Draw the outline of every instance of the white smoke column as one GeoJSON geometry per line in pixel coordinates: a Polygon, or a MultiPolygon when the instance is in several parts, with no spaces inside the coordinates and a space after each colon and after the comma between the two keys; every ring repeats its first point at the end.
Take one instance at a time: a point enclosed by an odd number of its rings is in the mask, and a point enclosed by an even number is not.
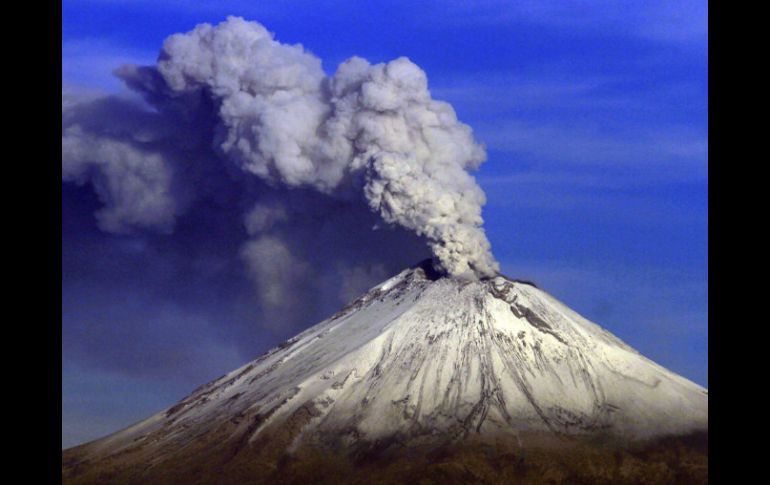
{"type": "Polygon", "coordinates": [[[417,66],[403,57],[386,64],[371,65],[363,59],[354,57],[341,65],[331,80],[333,115],[322,127],[323,142],[336,148],[325,153],[329,158],[346,156],[348,171],[365,173],[363,190],[370,207],[381,214],[386,222],[399,224],[427,238],[442,270],[455,275],[473,272],[480,276],[495,275],[499,270],[482,227],[481,207],[485,202],[485,195],[467,170],[477,168],[485,159],[484,149],[474,142],[470,127],[459,122],[452,107],[447,103],[431,99],[425,73],[417,66]],[[350,146],[340,147],[340,140],[350,141],[350,146]]]}
{"type": "Polygon", "coordinates": [[[218,150],[241,169],[269,183],[297,187],[311,187],[323,193],[341,197],[361,196],[385,222],[402,226],[427,239],[440,268],[452,275],[492,276],[499,270],[482,227],[481,209],[486,197],[467,170],[475,169],[486,159],[483,147],[474,141],[470,127],[458,121],[450,104],[431,99],[424,71],[404,57],[377,66],[355,56],[342,64],[331,79],[324,74],[320,60],[297,45],[282,45],[260,24],[232,17],[217,26],[202,23],[189,33],[172,35],[165,42],[156,66],[172,97],[203,90],[217,103],[220,135],[214,142],[218,150]]]}

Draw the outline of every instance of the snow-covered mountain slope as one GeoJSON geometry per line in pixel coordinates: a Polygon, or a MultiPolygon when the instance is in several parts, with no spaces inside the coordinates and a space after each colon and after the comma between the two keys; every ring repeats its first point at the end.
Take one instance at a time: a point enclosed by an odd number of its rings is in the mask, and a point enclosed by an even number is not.
{"type": "Polygon", "coordinates": [[[311,328],[254,361],[202,387],[174,407],[106,440],[105,444],[120,441],[123,435],[138,435],[173,424],[177,429],[192,429],[221,415],[228,417],[259,408],[266,419],[251,431],[249,439],[255,438],[262,428],[291,414],[300,406],[311,403],[319,413],[307,426],[308,430],[336,431],[347,430],[359,438],[374,439],[393,433],[431,433],[437,430],[457,433],[541,429],[565,433],[581,433],[603,429],[631,436],[678,433],[707,427],[708,391],[648,360],[605,330],[583,318],[535,286],[499,277],[483,282],[429,277],[421,265],[387,280],[332,317],[311,328]]]}
{"type": "Polygon", "coordinates": [[[343,447],[397,438],[414,440],[460,440],[473,436],[509,436],[520,441],[527,433],[540,432],[564,436],[601,434],[631,439],[687,433],[708,428],[708,391],[645,358],[606,330],[588,321],[534,285],[499,276],[483,282],[436,276],[425,262],[380,284],[338,313],[242,367],[202,387],[176,405],[132,427],[76,449],[79,460],[129,453],[158,461],[164,453],[183,453],[196,441],[232,442],[231,453],[271,436],[271,429],[289,430],[280,445],[290,451],[307,442],[324,441],[343,447]]]}

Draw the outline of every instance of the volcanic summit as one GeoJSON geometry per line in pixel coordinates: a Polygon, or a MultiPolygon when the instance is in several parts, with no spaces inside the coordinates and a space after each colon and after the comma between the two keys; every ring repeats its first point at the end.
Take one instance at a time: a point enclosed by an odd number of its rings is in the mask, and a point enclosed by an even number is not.
{"type": "Polygon", "coordinates": [[[335,314],[246,365],[199,388],[177,404],[113,435],[63,451],[64,483],[395,483],[411,480],[450,483],[573,483],[580,478],[595,483],[658,483],[707,480],[708,390],[654,363],[599,326],[590,322],[533,284],[500,276],[479,280],[437,275],[428,260],[379,284],[335,314]]]}

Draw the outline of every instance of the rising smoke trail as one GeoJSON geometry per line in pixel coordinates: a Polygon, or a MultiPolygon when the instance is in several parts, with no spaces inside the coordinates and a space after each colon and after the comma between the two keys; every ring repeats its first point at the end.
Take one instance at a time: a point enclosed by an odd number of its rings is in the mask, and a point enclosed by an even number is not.
{"type": "MultiPolygon", "coordinates": [[[[206,183],[204,174],[218,168],[247,188],[250,175],[269,187],[310,189],[339,200],[361,199],[384,223],[405,228],[427,241],[439,269],[449,274],[482,277],[495,275],[499,270],[482,226],[481,210],[486,196],[469,173],[486,159],[484,148],[474,140],[470,127],[458,121],[451,105],[431,98],[425,73],[405,57],[375,66],[356,56],[342,63],[330,78],[322,70],[321,61],[298,45],[281,44],[261,25],[234,16],[216,26],[201,24],[189,33],[171,35],[165,42],[155,66],[125,66],[117,72],[127,85],[141,94],[160,116],[131,109],[128,116],[109,128],[89,125],[73,113],[79,104],[63,103],[62,172],[64,180],[90,181],[106,206],[96,215],[103,230],[122,233],[133,227],[152,227],[170,232],[173,222],[206,183]],[[205,153],[200,140],[205,140],[217,160],[205,153]]],[[[248,263],[252,254],[289,257],[278,241],[260,235],[264,225],[289,216],[280,207],[269,209],[256,203],[244,219],[251,239],[241,252],[248,263]]]]}

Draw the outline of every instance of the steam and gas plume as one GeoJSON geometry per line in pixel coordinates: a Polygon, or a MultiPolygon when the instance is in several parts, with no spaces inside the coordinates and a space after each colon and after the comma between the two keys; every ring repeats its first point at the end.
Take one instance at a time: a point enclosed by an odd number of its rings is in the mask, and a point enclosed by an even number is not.
{"type": "Polygon", "coordinates": [[[237,211],[245,235],[239,253],[256,283],[263,307],[286,307],[287,299],[324,267],[337,264],[336,272],[346,279],[342,287],[351,292],[386,275],[389,253],[413,255],[416,241],[427,243],[438,269],[453,275],[488,277],[499,270],[482,227],[481,209],[486,197],[469,172],[485,161],[485,151],[449,104],[431,98],[425,73],[405,57],[375,66],[356,56],[342,63],[332,77],[325,75],[320,60],[299,45],[282,45],[260,24],[232,16],[218,25],[201,24],[189,33],[173,35],[166,40],[155,66],[124,66],[115,73],[147,103],[116,97],[89,98],[63,92],[62,119],[62,179],[91,185],[104,206],[95,215],[102,231],[124,234],[140,228],[172,233],[179,219],[196,212],[221,210],[223,223],[237,211]],[[362,246],[350,253],[361,257],[361,265],[341,264],[342,256],[328,256],[332,247],[352,238],[360,238],[362,246]]]}

